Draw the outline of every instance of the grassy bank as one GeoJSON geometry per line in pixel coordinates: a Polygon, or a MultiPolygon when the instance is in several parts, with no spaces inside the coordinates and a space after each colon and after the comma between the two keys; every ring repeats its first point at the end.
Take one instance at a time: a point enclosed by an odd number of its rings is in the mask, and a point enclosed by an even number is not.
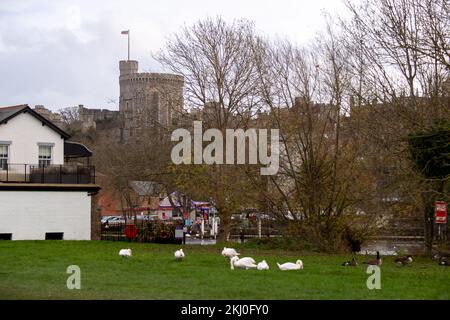
{"type": "Polygon", "coordinates": [[[349,256],[309,254],[294,252],[242,248],[242,256],[251,256],[258,261],[265,259],[271,267],[270,271],[244,270],[231,270],[228,261],[222,257],[218,246],[184,246],[97,241],[0,241],[0,299],[450,299],[450,268],[439,266],[428,258],[416,258],[412,265],[404,267],[395,266],[394,257],[384,257],[381,269],[381,290],[368,290],[366,286],[366,267],[362,265],[354,268],[341,266],[342,261],[349,260],[349,256]],[[68,290],[66,286],[67,275],[66,270],[69,265],[78,265],[81,270],[81,290],[68,290]],[[294,261],[301,258],[305,266],[303,270],[284,272],[278,270],[276,262],[294,261]],[[178,247],[183,247],[187,257],[181,263],[174,260],[173,253],[178,247]],[[118,249],[132,247],[133,257],[128,260],[118,256],[118,249]]]}

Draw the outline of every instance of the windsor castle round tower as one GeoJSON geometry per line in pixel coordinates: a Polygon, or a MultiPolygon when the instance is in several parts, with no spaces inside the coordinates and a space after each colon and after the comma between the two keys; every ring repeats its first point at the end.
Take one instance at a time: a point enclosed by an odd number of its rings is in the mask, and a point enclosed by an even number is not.
{"type": "Polygon", "coordinates": [[[130,60],[119,61],[120,73],[119,81],[120,89],[119,105],[121,140],[125,142],[132,140],[136,141],[142,136],[143,130],[149,128],[156,129],[160,132],[171,128],[177,124],[177,118],[181,113],[183,106],[183,94],[184,80],[182,76],[173,74],[155,73],[138,73],[138,61],[130,60]]]}

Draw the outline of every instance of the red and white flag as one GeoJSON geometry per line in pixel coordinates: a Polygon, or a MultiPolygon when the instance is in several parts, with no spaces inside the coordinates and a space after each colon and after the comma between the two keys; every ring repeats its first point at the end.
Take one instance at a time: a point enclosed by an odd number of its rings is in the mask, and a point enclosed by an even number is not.
{"type": "Polygon", "coordinates": [[[128,35],[129,34],[129,30],[125,30],[127,31],[121,31],[121,34],[128,35]]]}

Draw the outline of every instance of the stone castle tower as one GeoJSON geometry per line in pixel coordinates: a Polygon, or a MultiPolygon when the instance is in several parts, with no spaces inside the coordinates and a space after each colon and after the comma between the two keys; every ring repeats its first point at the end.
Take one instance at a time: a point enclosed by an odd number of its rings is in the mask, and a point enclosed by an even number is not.
{"type": "Polygon", "coordinates": [[[157,73],[138,73],[138,61],[130,60],[119,61],[120,73],[119,81],[120,85],[120,90],[119,105],[121,140],[125,142],[133,140],[138,140],[143,133],[143,129],[150,128],[161,130],[168,130],[177,124],[177,118],[181,113],[183,106],[183,95],[184,79],[181,75],[157,73]]]}

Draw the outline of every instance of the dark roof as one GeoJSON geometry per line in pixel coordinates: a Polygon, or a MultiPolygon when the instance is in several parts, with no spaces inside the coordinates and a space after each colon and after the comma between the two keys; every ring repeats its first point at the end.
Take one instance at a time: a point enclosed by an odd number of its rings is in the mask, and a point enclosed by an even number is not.
{"type": "Polygon", "coordinates": [[[3,123],[3,121],[8,119],[15,115],[15,114],[28,107],[27,105],[16,105],[18,106],[0,107],[0,122],[3,123]]]}
{"type": "Polygon", "coordinates": [[[60,128],[54,124],[49,120],[35,111],[31,109],[28,105],[24,104],[26,105],[21,105],[5,107],[0,107],[0,124],[6,124],[9,120],[22,113],[28,113],[33,116],[37,119],[42,122],[43,125],[46,125],[61,135],[65,139],[69,139],[70,135],[60,128]]]}
{"type": "Polygon", "coordinates": [[[76,158],[91,157],[92,155],[92,151],[90,150],[84,145],[80,143],[68,141],[64,141],[64,157],[69,158],[76,158]]]}

